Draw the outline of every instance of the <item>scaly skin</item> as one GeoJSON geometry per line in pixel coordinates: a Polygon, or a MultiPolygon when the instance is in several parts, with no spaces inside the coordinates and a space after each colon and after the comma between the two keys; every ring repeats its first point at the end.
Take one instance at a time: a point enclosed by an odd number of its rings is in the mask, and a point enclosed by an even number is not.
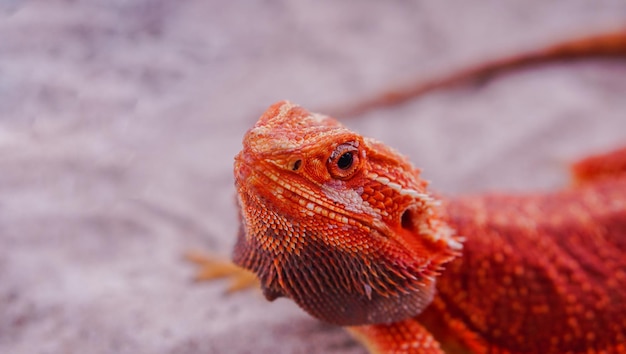
{"type": "Polygon", "coordinates": [[[316,318],[346,327],[373,352],[437,353],[448,352],[507,353],[626,352],[626,177],[624,173],[626,150],[609,158],[607,163],[600,157],[581,162],[574,170],[580,179],[577,187],[546,194],[477,196],[439,201],[429,192],[419,173],[403,156],[381,143],[349,131],[332,118],[311,113],[286,101],[271,106],[244,138],[242,151],[236,156],[235,175],[242,224],[234,254],[235,263],[257,274],[267,299],[287,296],[316,318]],[[594,166],[609,166],[596,175],[594,166]]]}

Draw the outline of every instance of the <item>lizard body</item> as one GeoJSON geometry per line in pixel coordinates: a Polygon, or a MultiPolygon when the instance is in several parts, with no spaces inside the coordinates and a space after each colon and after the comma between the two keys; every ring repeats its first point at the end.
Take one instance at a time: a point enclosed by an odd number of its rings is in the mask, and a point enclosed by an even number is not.
{"type": "Polygon", "coordinates": [[[585,160],[574,167],[578,186],[546,194],[474,196],[441,200],[430,193],[419,172],[400,154],[380,142],[355,134],[330,117],[311,113],[286,101],[271,106],[244,138],[243,149],[236,157],[235,176],[242,223],[233,258],[235,263],[257,274],[267,299],[287,296],[316,318],[346,327],[373,352],[387,353],[496,352],[503,353],[626,352],[626,168],[626,149],[609,157],[585,160]]]}

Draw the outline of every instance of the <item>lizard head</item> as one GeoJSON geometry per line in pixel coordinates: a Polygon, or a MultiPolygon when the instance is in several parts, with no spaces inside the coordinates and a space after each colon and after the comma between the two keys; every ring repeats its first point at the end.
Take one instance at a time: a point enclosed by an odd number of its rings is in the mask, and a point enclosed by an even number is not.
{"type": "Polygon", "coordinates": [[[235,157],[235,178],[242,223],[233,258],[236,263],[256,273],[260,280],[266,297],[270,300],[283,296],[293,299],[300,307],[321,320],[340,325],[354,325],[395,322],[418,314],[432,301],[436,276],[444,264],[458,255],[461,249],[460,240],[437,214],[437,201],[426,191],[427,183],[419,177],[419,172],[404,157],[385,145],[352,132],[330,117],[311,113],[289,102],[279,102],[269,108],[244,138],[242,151],[235,157]]]}

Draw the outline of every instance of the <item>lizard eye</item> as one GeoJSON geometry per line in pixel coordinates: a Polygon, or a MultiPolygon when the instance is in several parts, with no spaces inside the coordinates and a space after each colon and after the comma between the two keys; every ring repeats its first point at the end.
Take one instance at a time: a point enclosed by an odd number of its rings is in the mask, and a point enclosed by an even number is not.
{"type": "Polygon", "coordinates": [[[354,161],[353,154],[353,152],[346,152],[341,155],[337,161],[337,167],[342,170],[346,170],[350,168],[352,165],[354,161]]]}
{"type": "Polygon", "coordinates": [[[332,177],[340,179],[348,179],[355,173],[359,166],[360,159],[359,158],[359,151],[353,142],[338,145],[337,147],[330,156],[328,162],[328,169],[332,177]]]}

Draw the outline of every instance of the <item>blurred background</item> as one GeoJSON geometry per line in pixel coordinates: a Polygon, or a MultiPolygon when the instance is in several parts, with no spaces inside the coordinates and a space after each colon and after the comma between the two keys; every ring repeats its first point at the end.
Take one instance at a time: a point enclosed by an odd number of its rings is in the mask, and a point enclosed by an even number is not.
{"type": "MultiPolygon", "coordinates": [[[[202,250],[227,258],[234,243],[237,227],[232,171],[233,156],[238,152],[243,134],[272,102],[286,98],[313,110],[335,109],[390,89],[451,72],[489,59],[534,49],[559,41],[626,26],[626,3],[615,1],[469,1],[450,3],[430,1],[282,1],[48,0],[34,1],[0,0],[0,353],[364,353],[344,331],[309,318],[288,300],[267,303],[257,291],[225,295],[226,282],[193,284],[193,268],[181,258],[187,250],[202,250]]],[[[372,111],[345,122],[353,129],[387,142],[409,156],[439,192],[450,195],[496,191],[524,192],[553,189],[568,183],[567,164],[579,157],[626,144],[626,64],[619,60],[592,60],[524,68],[483,82],[441,90],[392,108],[372,111]]]]}

